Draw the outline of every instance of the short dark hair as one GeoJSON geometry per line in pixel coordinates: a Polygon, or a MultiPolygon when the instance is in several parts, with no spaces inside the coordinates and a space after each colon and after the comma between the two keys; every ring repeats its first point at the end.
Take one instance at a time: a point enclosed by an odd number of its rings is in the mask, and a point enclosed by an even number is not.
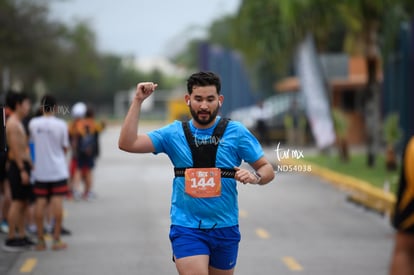
{"type": "Polygon", "coordinates": [[[23,93],[15,92],[17,91],[9,90],[6,96],[6,106],[10,108],[13,111],[15,111],[18,104],[20,104],[25,100],[29,98],[27,94],[23,93]]]}
{"type": "Polygon", "coordinates": [[[86,112],[85,117],[88,118],[94,118],[95,113],[93,108],[90,106],[88,106],[86,112]]]}
{"type": "Polygon", "coordinates": [[[216,74],[212,72],[205,72],[201,71],[193,74],[187,79],[187,90],[189,94],[191,94],[194,86],[202,86],[200,87],[213,85],[217,88],[217,93],[220,94],[221,86],[221,84],[220,77],[216,74]]]}
{"type": "Polygon", "coordinates": [[[41,107],[44,113],[50,113],[54,111],[54,107],[56,106],[57,102],[55,98],[53,96],[49,95],[44,95],[41,100],[41,107]]]}

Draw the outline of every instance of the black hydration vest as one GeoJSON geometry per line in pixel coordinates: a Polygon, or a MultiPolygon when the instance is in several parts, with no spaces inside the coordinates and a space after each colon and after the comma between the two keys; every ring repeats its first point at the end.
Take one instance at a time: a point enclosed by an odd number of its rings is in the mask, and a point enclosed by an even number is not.
{"type": "MultiPolygon", "coordinates": [[[[227,126],[230,119],[226,118],[221,118],[218,124],[215,128],[210,140],[201,140],[197,141],[190,131],[189,122],[182,122],[182,126],[184,131],[187,142],[191,150],[193,163],[193,167],[179,168],[174,168],[174,172],[176,177],[184,177],[186,168],[207,168],[216,167],[216,157],[218,146],[227,126]]],[[[235,174],[235,170],[232,168],[222,168],[218,167],[221,169],[221,178],[234,178],[235,174]]]]}

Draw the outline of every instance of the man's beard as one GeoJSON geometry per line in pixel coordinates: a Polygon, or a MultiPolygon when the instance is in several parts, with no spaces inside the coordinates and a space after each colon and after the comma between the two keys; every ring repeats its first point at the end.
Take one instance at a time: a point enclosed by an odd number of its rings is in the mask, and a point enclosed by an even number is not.
{"type": "Polygon", "coordinates": [[[190,111],[192,116],[195,121],[201,125],[207,125],[216,119],[217,115],[219,111],[219,108],[216,108],[213,112],[201,111],[197,112],[190,107],[190,111]],[[204,118],[199,118],[200,113],[201,114],[206,115],[208,114],[208,117],[204,118]]]}

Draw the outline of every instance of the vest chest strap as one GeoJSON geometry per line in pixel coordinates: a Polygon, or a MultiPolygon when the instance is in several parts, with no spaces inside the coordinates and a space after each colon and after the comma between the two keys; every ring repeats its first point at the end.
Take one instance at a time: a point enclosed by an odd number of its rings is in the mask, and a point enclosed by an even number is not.
{"type": "MultiPolygon", "coordinates": [[[[221,177],[224,178],[234,178],[236,171],[235,169],[229,168],[220,168],[221,172],[221,177]]],[[[174,171],[175,177],[184,177],[186,168],[174,168],[174,171]]],[[[191,168],[193,167],[189,167],[187,168],[191,168]]]]}

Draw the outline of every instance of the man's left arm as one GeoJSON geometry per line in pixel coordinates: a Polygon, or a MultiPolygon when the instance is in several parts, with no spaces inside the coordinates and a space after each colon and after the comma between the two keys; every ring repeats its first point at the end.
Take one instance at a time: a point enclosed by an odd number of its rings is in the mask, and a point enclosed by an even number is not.
{"type": "Polygon", "coordinates": [[[251,184],[258,184],[263,185],[268,183],[274,179],[274,173],[272,165],[268,161],[265,157],[261,157],[261,158],[253,163],[250,163],[250,165],[255,171],[250,171],[246,169],[235,167],[236,172],[235,177],[236,180],[241,182],[244,184],[250,183],[251,184]]]}
{"type": "Polygon", "coordinates": [[[65,156],[68,152],[70,147],[69,133],[69,130],[65,123],[63,123],[62,126],[62,141],[61,139],[62,151],[63,149],[65,156]]]}

